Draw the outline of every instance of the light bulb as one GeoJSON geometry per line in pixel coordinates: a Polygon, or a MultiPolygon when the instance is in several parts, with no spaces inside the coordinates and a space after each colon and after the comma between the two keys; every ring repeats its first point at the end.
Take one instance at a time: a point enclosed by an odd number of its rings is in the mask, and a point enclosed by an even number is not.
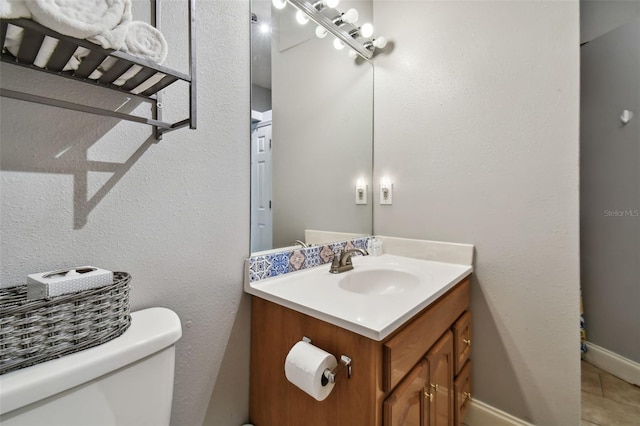
{"type": "Polygon", "coordinates": [[[359,15],[357,10],[353,8],[351,8],[344,13],[341,18],[344,23],[348,23],[351,24],[355,23],[358,19],[359,15]]]}
{"type": "Polygon", "coordinates": [[[373,27],[371,23],[364,23],[360,28],[359,33],[362,37],[367,38],[371,37],[372,36],[374,31],[373,27]]]}
{"type": "Polygon", "coordinates": [[[325,7],[331,8],[335,8],[338,6],[339,2],[339,0],[323,0],[322,2],[325,7]]]}
{"type": "Polygon", "coordinates": [[[348,52],[348,56],[353,59],[355,59],[358,55],[356,51],[352,49],[351,48],[348,52]]]}
{"type": "Polygon", "coordinates": [[[261,33],[268,33],[270,30],[270,28],[268,24],[264,23],[262,23],[259,28],[260,28],[261,33]]]}
{"type": "Polygon", "coordinates": [[[327,36],[327,31],[324,27],[320,26],[317,26],[315,30],[315,33],[317,37],[321,39],[327,36]]]}
{"type": "Polygon", "coordinates": [[[299,24],[303,25],[307,23],[309,20],[308,16],[301,11],[297,11],[296,15],[296,20],[299,24]]]}
{"type": "Polygon", "coordinates": [[[273,6],[277,9],[284,9],[287,4],[287,0],[272,0],[272,2],[273,6]]]}
{"type": "Polygon", "coordinates": [[[334,48],[338,50],[342,50],[343,49],[345,45],[338,39],[336,39],[338,38],[334,39],[333,44],[334,48]]]}
{"type": "Polygon", "coordinates": [[[380,49],[384,48],[387,44],[387,40],[385,37],[381,36],[373,40],[373,44],[376,48],[380,48],[380,49]]]}

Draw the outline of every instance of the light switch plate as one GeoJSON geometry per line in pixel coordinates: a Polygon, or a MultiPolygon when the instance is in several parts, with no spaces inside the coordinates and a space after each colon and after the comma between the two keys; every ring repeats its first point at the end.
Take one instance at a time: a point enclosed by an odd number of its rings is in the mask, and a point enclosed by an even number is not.
{"type": "Polygon", "coordinates": [[[383,205],[391,205],[392,203],[393,188],[393,184],[389,184],[385,186],[383,185],[380,186],[380,204],[383,205]]]}
{"type": "Polygon", "coordinates": [[[355,189],[355,204],[358,205],[366,205],[367,203],[367,199],[368,185],[364,186],[356,186],[355,189]]]}

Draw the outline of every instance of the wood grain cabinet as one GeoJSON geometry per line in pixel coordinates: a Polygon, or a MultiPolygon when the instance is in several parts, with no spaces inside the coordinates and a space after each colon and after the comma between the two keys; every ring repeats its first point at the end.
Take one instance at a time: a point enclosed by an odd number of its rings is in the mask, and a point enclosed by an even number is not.
{"type": "Polygon", "coordinates": [[[426,358],[419,362],[384,402],[384,425],[425,426],[448,426],[452,424],[454,412],[453,356],[453,339],[451,331],[447,331],[426,355],[426,358]]]}
{"type": "Polygon", "coordinates": [[[429,426],[448,426],[453,424],[454,405],[453,349],[453,340],[451,331],[447,331],[427,354],[427,358],[430,369],[430,373],[428,393],[430,402],[429,409],[429,426]]]}
{"type": "Polygon", "coordinates": [[[383,341],[375,341],[333,325],[256,297],[252,299],[252,332],[250,414],[251,422],[257,426],[298,426],[302,424],[314,426],[444,426],[461,425],[470,400],[470,343],[471,317],[469,313],[470,285],[467,278],[415,316],[383,341]],[[349,380],[344,372],[337,377],[335,386],[328,398],[320,403],[287,381],[284,375],[284,361],[289,350],[303,336],[309,336],[314,344],[339,358],[342,353],[352,358],[352,376],[349,380]]]}
{"type": "Polygon", "coordinates": [[[430,399],[433,395],[428,393],[430,380],[429,369],[429,365],[426,359],[419,362],[384,402],[384,424],[393,424],[411,426],[421,426],[427,424],[429,417],[430,399]]]}
{"type": "Polygon", "coordinates": [[[460,373],[456,376],[454,384],[454,408],[455,426],[462,426],[464,417],[471,401],[471,362],[469,359],[465,364],[460,373]]]}
{"type": "Polygon", "coordinates": [[[454,418],[456,426],[462,426],[464,417],[469,406],[471,395],[471,363],[470,359],[472,339],[471,328],[471,312],[467,311],[457,320],[453,327],[454,339],[455,382],[454,385],[454,418]]]}
{"type": "Polygon", "coordinates": [[[470,356],[471,350],[471,312],[467,311],[456,321],[453,327],[454,337],[454,347],[456,355],[455,362],[455,375],[459,374],[461,370],[470,356]]]}

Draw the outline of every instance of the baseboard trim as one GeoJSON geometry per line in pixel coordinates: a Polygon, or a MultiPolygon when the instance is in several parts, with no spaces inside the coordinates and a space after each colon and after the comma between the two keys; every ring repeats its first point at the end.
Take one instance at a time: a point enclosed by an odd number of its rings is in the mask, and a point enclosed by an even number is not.
{"type": "Polygon", "coordinates": [[[587,352],[582,354],[582,359],[611,374],[635,385],[640,385],[640,363],[631,360],[597,345],[587,342],[587,352]]]}
{"type": "Polygon", "coordinates": [[[467,413],[463,423],[468,426],[533,426],[532,424],[518,418],[476,399],[472,399],[467,413]]]}

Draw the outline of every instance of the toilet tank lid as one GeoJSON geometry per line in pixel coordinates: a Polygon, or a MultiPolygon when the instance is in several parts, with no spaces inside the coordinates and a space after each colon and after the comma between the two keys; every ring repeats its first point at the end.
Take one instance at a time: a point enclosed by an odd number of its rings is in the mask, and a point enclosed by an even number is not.
{"type": "Polygon", "coordinates": [[[53,360],[11,372],[0,376],[0,414],[6,413],[87,382],[132,363],[175,344],[182,334],[180,319],[176,313],[167,308],[155,307],[131,313],[132,322],[128,330],[117,338],[93,348],[88,349],[53,360]]]}

